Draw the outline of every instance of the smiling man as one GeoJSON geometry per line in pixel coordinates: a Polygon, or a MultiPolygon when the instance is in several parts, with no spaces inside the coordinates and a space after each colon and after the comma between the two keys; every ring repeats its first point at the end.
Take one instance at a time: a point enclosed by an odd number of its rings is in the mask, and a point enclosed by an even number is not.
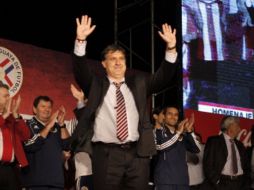
{"type": "Polygon", "coordinates": [[[29,162],[29,166],[23,169],[21,175],[22,186],[26,189],[33,190],[46,190],[53,189],[55,190],[64,188],[63,157],[63,150],[66,150],[68,145],[67,141],[69,134],[67,130],[64,122],[65,114],[65,110],[62,105],[56,112],[52,113],[53,107],[53,100],[47,96],[39,96],[34,99],[33,107],[34,117],[26,122],[32,134],[30,139],[24,143],[24,148],[29,162]]]}
{"type": "Polygon", "coordinates": [[[193,129],[194,121],[194,115],[189,119],[187,118],[180,122],[179,117],[179,112],[178,108],[171,106],[164,108],[164,123],[161,127],[156,129],[156,147],[158,151],[158,158],[156,166],[155,165],[154,179],[156,190],[189,190],[189,183],[188,170],[186,160],[186,152],[189,151],[195,153],[199,153],[199,148],[196,144],[193,137],[194,137],[193,129]]]}
{"type": "Polygon", "coordinates": [[[77,128],[73,135],[73,147],[76,152],[89,152],[92,158],[94,190],[144,190],[148,188],[149,170],[149,157],[156,153],[153,135],[153,129],[150,123],[149,116],[147,112],[147,99],[150,95],[166,88],[175,73],[177,64],[175,64],[177,56],[176,49],[176,32],[167,24],[162,24],[162,31],[158,33],[166,44],[166,49],[165,58],[160,67],[154,75],[140,73],[129,76],[126,75],[126,53],[124,49],[118,45],[110,45],[106,47],[102,53],[102,65],[105,69],[105,77],[96,76],[91,70],[89,63],[86,58],[86,51],[87,37],[95,30],[95,25],[91,25],[91,18],[86,15],[80,19],[76,19],[77,27],[77,34],[73,58],[74,75],[81,89],[88,94],[89,101],[85,110],[79,121],[77,128]]]}
{"type": "Polygon", "coordinates": [[[249,161],[247,156],[245,147],[244,147],[242,142],[237,139],[237,137],[241,129],[240,119],[236,117],[230,116],[224,116],[221,121],[220,125],[222,133],[219,135],[211,136],[207,139],[204,151],[203,166],[204,170],[205,180],[202,188],[209,190],[214,190],[212,189],[221,190],[246,190],[250,189],[250,171],[249,161]]]}
{"type": "Polygon", "coordinates": [[[18,189],[19,184],[18,183],[18,178],[16,175],[17,173],[15,168],[17,167],[21,168],[27,166],[28,164],[22,145],[22,143],[28,139],[30,135],[30,133],[23,119],[19,116],[18,111],[20,106],[21,100],[20,96],[18,96],[17,100],[12,100],[9,93],[9,87],[5,84],[0,81],[0,189],[5,190],[11,190],[18,189]]]}

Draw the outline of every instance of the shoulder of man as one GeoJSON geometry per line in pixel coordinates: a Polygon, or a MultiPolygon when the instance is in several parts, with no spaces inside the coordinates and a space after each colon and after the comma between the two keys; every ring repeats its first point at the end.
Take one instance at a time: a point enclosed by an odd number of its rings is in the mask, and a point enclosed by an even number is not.
{"type": "Polygon", "coordinates": [[[40,131],[44,126],[38,121],[33,117],[32,119],[26,120],[26,124],[28,125],[30,129],[36,132],[40,131]]]}
{"type": "Polygon", "coordinates": [[[220,143],[223,139],[223,136],[221,135],[216,135],[212,136],[208,137],[208,138],[205,144],[207,145],[208,144],[220,143]]]}

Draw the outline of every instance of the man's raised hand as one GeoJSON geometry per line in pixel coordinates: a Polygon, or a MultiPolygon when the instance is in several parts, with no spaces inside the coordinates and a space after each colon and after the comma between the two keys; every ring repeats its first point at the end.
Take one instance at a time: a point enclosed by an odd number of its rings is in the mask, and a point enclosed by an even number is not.
{"type": "Polygon", "coordinates": [[[78,102],[83,102],[86,98],[82,90],[78,90],[73,84],[71,84],[70,89],[73,96],[78,102]]]}
{"type": "Polygon", "coordinates": [[[13,117],[17,119],[19,116],[19,112],[18,114],[20,105],[21,102],[21,99],[20,94],[17,99],[13,100],[12,103],[11,108],[12,106],[12,111],[13,117]]]}
{"type": "Polygon", "coordinates": [[[158,32],[162,39],[166,42],[167,46],[167,50],[172,51],[172,50],[177,51],[175,50],[176,48],[176,30],[175,28],[172,32],[172,30],[171,26],[166,23],[162,25],[162,31],[160,31],[158,32]]]}
{"type": "Polygon", "coordinates": [[[82,19],[76,18],[77,29],[76,30],[77,39],[80,40],[84,41],[94,30],[96,26],[97,25],[93,25],[91,26],[92,21],[91,17],[88,16],[88,15],[84,15],[80,18],[82,19]]]}

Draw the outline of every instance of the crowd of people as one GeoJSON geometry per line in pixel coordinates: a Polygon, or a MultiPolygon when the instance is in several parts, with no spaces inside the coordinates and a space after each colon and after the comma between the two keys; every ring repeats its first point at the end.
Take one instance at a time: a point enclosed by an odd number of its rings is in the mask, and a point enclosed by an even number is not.
{"type": "Polygon", "coordinates": [[[239,119],[231,116],[224,117],[221,123],[221,134],[209,138],[205,146],[201,142],[201,138],[194,130],[194,116],[181,120],[178,106],[166,106],[153,114],[154,125],[151,122],[148,110],[147,99],[154,93],[158,92],[167,87],[174,75],[178,64],[176,48],[176,30],[166,23],[162,25],[162,29],[158,34],[166,44],[165,57],[157,71],[150,75],[140,73],[136,74],[126,75],[126,53],[123,48],[115,44],[107,46],[102,53],[101,62],[105,70],[106,76],[97,76],[92,71],[86,57],[87,38],[96,28],[89,16],[86,15],[76,19],[77,28],[73,57],[73,67],[75,79],[81,90],[71,84],[70,90],[77,101],[77,106],[74,112],[78,122],[72,134],[66,129],[65,121],[66,110],[63,106],[59,107],[56,112],[52,113],[53,101],[50,97],[44,95],[36,97],[33,104],[34,118],[24,121],[18,112],[21,101],[19,96],[15,101],[10,97],[7,85],[0,83],[0,190],[15,190],[19,189],[28,190],[86,189],[93,190],[146,190],[154,188],[158,190],[221,189],[240,190],[250,189],[250,162],[246,148],[236,138],[240,130],[239,119]],[[74,160],[75,170],[75,176],[69,175],[64,175],[64,162],[74,160]],[[69,176],[73,177],[73,184],[67,187],[65,182],[70,181],[69,176]]]}

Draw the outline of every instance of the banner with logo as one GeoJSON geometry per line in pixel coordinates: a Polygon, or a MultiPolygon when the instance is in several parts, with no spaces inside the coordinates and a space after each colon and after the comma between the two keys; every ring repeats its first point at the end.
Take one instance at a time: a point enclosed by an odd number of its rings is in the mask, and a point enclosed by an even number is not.
{"type": "Polygon", "coordinates": [[[40,95],[46,95],[52,98],[54,102],[53,108],[56,109],[62,105],[66,108],[67,112],[66,119],[74,118],[73,110],[76,106],[76,102],[71,93],[70,89],[70,85],[72,82],[76,86],[72,71],[71,57],[69,54],[41,48],[35,46],[2,39],[0,39],[0,80],[2,81],[10,87],[10,94],[15,99],[19,93],[22,99],[20,109],[20,113],[27,115],[32,115],[32,106],[34,98],[40,95]]]}

